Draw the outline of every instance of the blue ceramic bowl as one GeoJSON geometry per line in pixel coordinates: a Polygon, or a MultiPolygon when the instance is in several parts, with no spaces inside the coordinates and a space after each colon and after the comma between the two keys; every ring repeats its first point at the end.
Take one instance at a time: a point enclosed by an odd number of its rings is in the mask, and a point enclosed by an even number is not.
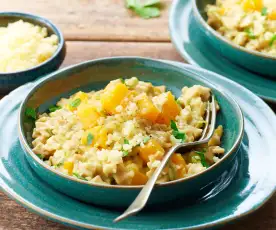
{"type": "Polygon", "coordinates": [[[10,12],[2,12],[0,15],[0,27],[7,26],[8,24],[22,19],[24,21],[47,28],[49,35],[56,34],[59,40],[58,48],[51,58],[40,64],[32,68],[21,71],[6,73],[0,73],[0,93],[4,94],[19,86],[35,79],[42,76],[54,71],[59,68],[63,61],[64,60],[66,51],[64,38],[60,30],[52,23],[48,20],[41,17],[29,14],[24,13],[10,12]]]}
{"type": "Polygon", "coordinates": [[[200,28],[205,34],[207,39],[212,46],[216,49],[225,57],[232,62],[249,70],[250,71],[254,72],[271,77],[276,78],[276,57],[271,56],[260,52],[254,51],[249,50],[243,47],[237,45],[233,43],[221,35],[210,26],[207,23],[207,15],[205,11],[207,4],[215,4],[216,0],[193,0],[193,11],[197,22],[200,28]]]}
{"type": "Polygon", "coordinates": [[[32,133],[33,127],[25,118],[25,110],[29,107],[37,109],[38,113],[43,113],[51,106],[63,97],[67,97],[72,94],[80,90],[85,91],[97,90],[101,89],[110,81],[122,76],[126,77],[137,76],[140,80],[153,82],[153,84],[164,85],[176,95],[179,96],[184,85],[189,86],[197,84],[203,85],[211,88],[222,109],[218,114],[217,125],[223,125],[225,131],[222,141],[222,145],[226,151],[225,156],[216,164],[210,167],[204,172],[191,177],[164,183],[156,186],[150,198],[149,203],[154,204],[181,198],[190,199],[195,198],[209,192],[220,179],[221,175],[227,176],[233,165],[233,162],[242,139],[244,126],[242,113],[236,102],[227,95],[220,91],[218,87],[203,79],[198,75],[170,64],[166,64],[163,62],[149,59],[134,57],[116,57],[89,61],[63,69],[51,74],[45,79],[37,84],[28,94],[21,106],[19,120],[19,137],[27,159],[34,170],[42,179],[55,188],[63,193],[75,198],[86,202],[108,206],[126,206],[130,204],[143,186],[102,185],[77,179],[54,170],[37,157],[31,149],[32,133]]]}

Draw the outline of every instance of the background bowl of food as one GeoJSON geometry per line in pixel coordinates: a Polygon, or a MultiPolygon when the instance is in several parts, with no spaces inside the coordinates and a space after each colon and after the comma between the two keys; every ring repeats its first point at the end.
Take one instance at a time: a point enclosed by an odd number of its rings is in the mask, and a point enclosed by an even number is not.
{"type": "Polygon", "coordinates": [[[41,17],[25,13],[9,12],[2,12],[0,15],[0,49],[1,53],[0,62],[0,89],[1,93],[5,93],[25,83],[33,80],[39,77],[49,73],[59,68],[65,57],[66,52],[64,39],[60,30],[52,23],[48,20],[41,17]]]}
{"type": "Polygon", "coordinates": [[[181,198],[196,197],[208,191],[203,189],[210,184],[215,185],[221,176],[228,173],[233,167],[243,134],[243,116],[237,103],[211,83],[197,74],[163,62],[149,59],[134,57],[117,57],[89,61],[55,72],[36,85],[25,98],[20,109],[19,128],[20,141],[30,165],[41,178],[53,187],[66,194],[82,201],[109,206],[127,206],[131,203],[158,165],[169,148],[176,143],[183,142],[191,142],[199,138],[205,123],[205,111],[211,92],[214,94],[220,108],[217,117],[216,130],[214,136],[208,144],[183,155],[177,153],[173,155],[168,165],[164,170],[150,198],[149,203],[154,204],[181,198]]]}
{"type": "Polygon", "coordinates": [[[212,46],[222,54],[225,57],[236,64],[241,66],[251,71],[272,77],[276,77],[275,70],[276,72],[276,5],[275,1],[251,0],[234,1],[230,0],[221,1],[211,0],[193,0],[193,9],[194,15],[201,29],[212,46]]]}

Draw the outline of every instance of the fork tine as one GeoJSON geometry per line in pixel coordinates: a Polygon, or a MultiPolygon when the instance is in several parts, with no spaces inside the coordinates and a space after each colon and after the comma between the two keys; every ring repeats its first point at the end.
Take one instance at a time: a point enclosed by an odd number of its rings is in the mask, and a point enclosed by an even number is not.
{"type": "Polygon", "coordinates": [[[215,129],[216,119],[216,104],[214,95],[212,95],[211,110],[212,115],[211,116],[211,121],[209,127],[209,129],[206,139],[210,139],[211,138],[213,134],[215,129]]]}
{"type": "Polygon", "coordinates": [[[199,141],[204,139],[204,137],[205,137],[209,126],[210,114],[210,103],[209,100],[207,104],[206,115],[206,123],[200,139],[199,140],[199,141]]]}

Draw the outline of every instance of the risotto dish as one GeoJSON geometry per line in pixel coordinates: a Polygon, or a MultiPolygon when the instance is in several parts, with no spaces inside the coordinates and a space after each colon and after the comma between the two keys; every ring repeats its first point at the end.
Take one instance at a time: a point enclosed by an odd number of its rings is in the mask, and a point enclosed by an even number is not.
{"type": "MultiPolygon", "coordinates": [[[[25,113],[36,121],[32,136],[33,138],[32,144],[33,152],[52,168],[66,174],[79,179],[101,184],[124,185],[142,185],[146,183],[170,147],[180,142],[191,142],[200,138],[205,124],[205,116],[207,104],[211,93],[210,89],[202,86],[183,87],[181,95],[177,98],[163,86],[155,86],[147,82],[140,81],[135,77],[127,79],[119,79],[112,81],[102,90],[89,92],[78,92],[69,98],[63,98],[55,105],[51,106],[47,112],[37,115],[34,109],[28,108],[25,113]]],[[[203,171],[216,162],[224,155],[224,149],[220,147],[223,130],[222,126],[218,126],[209,143],[199,148],[182,154],[175,152],[159,177],[158,183],[166,182],[191,176],[203,171]]]]}
{"type": "Polygon", "coordinates": [[[206,10],[208,17],[208,24],[210,25],[222,35],[235,44],[246,48],[250,50],[258,51],[276,57],[276,0],[216,0],[216,4],[207,6],[206,10]]]}

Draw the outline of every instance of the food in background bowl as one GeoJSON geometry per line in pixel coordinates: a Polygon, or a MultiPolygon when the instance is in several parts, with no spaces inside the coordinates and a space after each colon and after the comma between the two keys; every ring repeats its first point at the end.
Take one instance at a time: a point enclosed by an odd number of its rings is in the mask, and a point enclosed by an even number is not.
{"type": "MultiPolygon", "coordinates": [[[[39,115],[35,122],[35,127],[33,133],[33,151],[49,165],[60,172],[88,181],[105,184],[124,185],[138,185],[145,184],[161,161],[164,155],[169,148],[179,142],[192,142],[200,137],[206,121],[204,120],[207,102],[210,96],[210,89],[206,87],[195,85],[189,88],[184,86],[181,96],[176,100],[174,95],[163,86],[155,86],[147,82],[140,81],[135,77],[127,79],[118,79],[112,81],[102,90],[85,93],[80,91],[69,98],[62,98],[56,105],[49,108],[49,112],[39,115]]],[[[207,145],[183,155],[175,153],[159,178],[158,182],[165,182],[191,176],[203,171],[209,166],[217,162],[224,153],[224,149],[219,146],[223,130],[221,125],[216,130],[214,135],[207,145]]],[[[29,116],[36,118],[36,112],[30,108],[26,111],[29,116]]]]}
{"type": "Polygon", "coordinates": [[[258,51],[269,55],[276,56],[276,0],[239,0],[241,1],[233,0],[216,0],[216,4],[212,5],[212,4],[207,5],[206,10],[208,17],[208,24],[229,40],[238,45],[246,48],[250,50],[258,51]]]}
{"type": "Polygon", "coordinates": [[[58,47],[58,37],[54,34],[48,36],[47,28],[38,26],[28,22],[24,22],[23,20],[19,20],[13,23],[9,23],[7,27],[0,27],[0,72],[6,73],[20,71],[24,70],[29,69],[42,63],[51,57],[56,51],[58,47]]]}

